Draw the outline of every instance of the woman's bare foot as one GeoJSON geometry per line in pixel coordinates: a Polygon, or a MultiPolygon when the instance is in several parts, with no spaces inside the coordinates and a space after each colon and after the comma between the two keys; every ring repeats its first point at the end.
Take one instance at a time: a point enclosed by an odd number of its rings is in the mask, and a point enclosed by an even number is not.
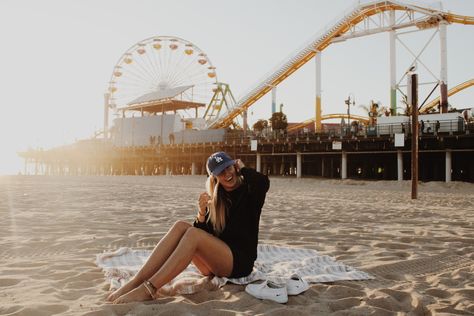
{"type": "Polygon", "coordinates": [[[121,287],[110,294],[106,299],[107,301],[112,302],[113,302],[121,296],[129,292],[137,287],[140,283],[137,282],[133,279],[121,287]]]}
{"type": "Polygon", "coordinates": [[[113,304],[122,304],[132,302],[140,302],[144,301],[153,300],[153,299],[150,294],[147,290],[144,285],[141,285],[136,288],[121,296],[115,300],[114,299],[113,304]]]}

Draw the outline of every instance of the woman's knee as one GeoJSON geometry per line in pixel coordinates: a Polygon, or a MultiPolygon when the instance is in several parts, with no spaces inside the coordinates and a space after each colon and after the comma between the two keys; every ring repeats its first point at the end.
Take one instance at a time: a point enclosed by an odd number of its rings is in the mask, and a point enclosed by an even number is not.
{"type": "Polygon", "coordinates": [[[183,238],[189,241],[196,242],[197,242],[202,235],[202,233],[206,233],[204,231],[198,228],[191,226],[186,231],[183,236],[183,238]]]}
{"type": "Polygon", "coordinates": [[[177,230],[183,233],[185,233],[188,229],[192,227],[191,224],[188,223],[180,220],[175,222],[172,228],[173,230],[177,230]]]}

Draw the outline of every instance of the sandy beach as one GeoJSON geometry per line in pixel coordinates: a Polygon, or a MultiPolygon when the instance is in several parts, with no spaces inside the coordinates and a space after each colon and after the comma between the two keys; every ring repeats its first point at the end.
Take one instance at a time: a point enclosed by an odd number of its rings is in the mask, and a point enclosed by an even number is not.
{"type": "Polygon", "coordinates": [[[374,275],[376,279],[367,281],[346,281],[312,285],[304,294],[293,297],[284,305],[256,299],[245,293],[243,286],[229,284],[218,290],[165,298],[152,302],[116,306],[104,303],[110,285],[95,263],[96,254],[124,247],[151,249],[177,219],[193,221],[197,197],[204,187],[205,176],[113,177],[47,177],[3,176],[0,180],[0,315],[198,315],[257,315],[406,315],[462,315],[474,313],[474,184],[432,182],[419,184],[419,200],[410,200],[411,182],[378,182],[346,180],[271,178],[271,186],[260,222],[260,243],[310,248],[374,275]]]}

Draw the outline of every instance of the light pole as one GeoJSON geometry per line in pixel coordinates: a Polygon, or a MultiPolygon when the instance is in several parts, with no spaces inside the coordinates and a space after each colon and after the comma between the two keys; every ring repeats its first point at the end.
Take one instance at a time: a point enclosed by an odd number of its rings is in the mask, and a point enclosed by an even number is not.
{"type": "Polygon", "coordinates": [[[412,188],[411,195],[411,199],[417,199],[417,195],[418,191],[417,189],[418,181],[418,146],[419,148],[418,139],[418,76],[412,69],[408,72],[407,97],[407,101],[411,109],[412,123],[411,165],[412,188]]]}
{"type": "Polygon", "coordinates": [[[347,96],[349,97],[344,101],[347,106],[348,123],[349,129],[351,128],[350,123],[350,105],[354,106],[355,104],[355,98],[353,93],[351,93],[347,96]],[[352,95],[352,100],[351,98],[352,95]]]}

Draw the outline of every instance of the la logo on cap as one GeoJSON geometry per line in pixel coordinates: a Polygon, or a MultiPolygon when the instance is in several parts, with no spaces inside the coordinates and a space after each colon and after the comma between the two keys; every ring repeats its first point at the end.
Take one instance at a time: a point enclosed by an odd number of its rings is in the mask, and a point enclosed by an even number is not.
{"type": "Polygon", "coordinates": [[[223,158],[219,156],[218,156],[214,157],[214,158],[217,164],[218,163],[219,163],[223,161],[223,158]]]}

